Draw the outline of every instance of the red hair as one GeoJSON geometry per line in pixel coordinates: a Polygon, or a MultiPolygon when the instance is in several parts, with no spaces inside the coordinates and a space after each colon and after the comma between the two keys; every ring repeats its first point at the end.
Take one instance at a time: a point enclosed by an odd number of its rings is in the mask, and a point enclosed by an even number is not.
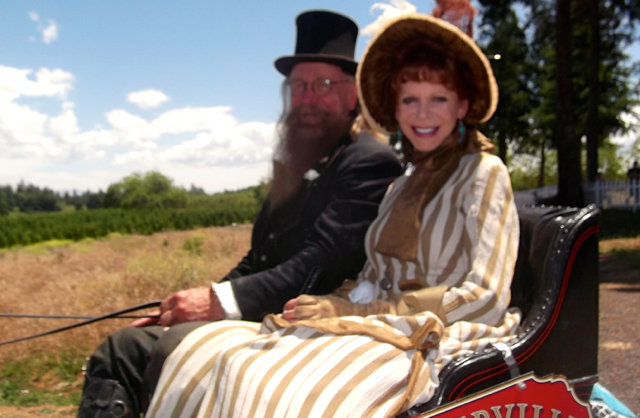
{"type": "Polygon", "coordinates": [[[455,92],[460,99],[470,100],[472,89],[468,82],[471,78],[468,68],[462,63],[439,49],[435,49],[425,42],[421,43],[412,47],[399,57],[391,81],[391,86],[395,103],[400,85],[409,81],[438,83],[455,92]]]}

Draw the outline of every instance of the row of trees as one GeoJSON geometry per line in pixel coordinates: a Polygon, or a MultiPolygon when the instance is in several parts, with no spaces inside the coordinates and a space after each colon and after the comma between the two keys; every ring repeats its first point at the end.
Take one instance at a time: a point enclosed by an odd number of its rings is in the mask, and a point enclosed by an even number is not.
{"type": "Polygon", "coordinates": [[[72,192],[57,193],[48,188],[42,188],[21,182],[15,189],[9,185],[0,187],[0,215],[4,216],[14,212],[26,213],[41,212],[59,212],[65,207],[71,207],[77,211],[84,209],[94,210],[103,208],[142,209],[176,209],[238,206],[240,213],[242,205],[259,206],[264,199],[266,187],[264,183],[242,190],[209,195],[201,188],[192,185],[189,190],[174,185],[172,180],[157,171],[145,173],[135,173],[109,186],[105,193],[101,190],[97,192],[86,191],[82,193],[72,192]]]}
{"type": "Polygon", "coordinates": [[[0,187],[0,215],[6,215],[12,211],[27,212],[52,212],[60,210],[60,199],[53,190],[46,188],[42,189],[36,186],[19,183],[15,190],[9,185],[0,187]]]}
{"type": "Polygon", "coordinates": [[[614,134],[623,132],[628,128],[620,118],[638,104],[638,63],[630,63],[623,50],[639,37],[636,25],[640,20],[640,3],[636,0],[479,0],[481,7],[480,34],[479,43],[489,55],[500,53],[503,59],[493,62],[493,67],[500,89],[500,101],[496,114],[482,129],[498,142],[500,156],[506,161],[509,149],[514,154],[533,154],[539,156],[539,186],[543,185],[545,161],[548,149],[557,150],[557,168],[559,191],[555,203],[579,206],[583,204],[582,180],[584,172],[588,181],[595,181],[598,174],[608,176],[607,170],[618,167],[598,156],[598,151],[611,146],[608,140],[614,134]],[[586,170],[582,165],[583,142],[586,148],[586,170]]]}
{"type": "Polygon", "coordinates": [[[188,190],[174,186],[169,178],[155,171],[144,174],[135,173],[108,187],[107,192],[76,194],[57,194],[51,190],[21,183],[15,190],[9,186],[1,188],[0,200],[12,215],[0,217],[0,248],[22,245],[28,245],[50,240],[78,240],[103,237],[111,233],[146,234],[169,230],[187,230],[201,227],[222,226],[238,223],[253,222],[265,198],[266,186],[262,184],[237,191],[208,195],[203,190],[193,186],[188,190]],[[75,210],[60,210],[62,205],[75,206],[75,210]]]}
{"type": "Polygon", "coordinates": [[[29,245],[44,241],[55,240],[71,240],[78,241],[88,238],[101,238],[112,233],[133,234],[150,234],[161,231],[176,230],[189,230],[197,228],[215,226],[226,226],[235,223],[251,223],[257,214],[257,206],[254,201],[252,205],[221,205],[204,209],[184,209],[180,210],[160,208],[148,209],[102,209],[86,211],[43,213],[5,217],[0,220],[0,249],[17,245],[29,245]]]}

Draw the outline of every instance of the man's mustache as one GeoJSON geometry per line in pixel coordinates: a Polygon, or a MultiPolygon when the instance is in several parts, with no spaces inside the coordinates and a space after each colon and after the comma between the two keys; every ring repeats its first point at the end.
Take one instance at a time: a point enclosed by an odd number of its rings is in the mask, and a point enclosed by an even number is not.
{"type": "Polygon", "coordinates": [[[299,126],[302,125],[306,125],[308,118],[312,118],[314,120],[318,120],[322,122],[328,121],[330,115],[328,111],[321,109],[316,106],[310,105],[298,105],[289,112],[286,123],[299,126]]]}

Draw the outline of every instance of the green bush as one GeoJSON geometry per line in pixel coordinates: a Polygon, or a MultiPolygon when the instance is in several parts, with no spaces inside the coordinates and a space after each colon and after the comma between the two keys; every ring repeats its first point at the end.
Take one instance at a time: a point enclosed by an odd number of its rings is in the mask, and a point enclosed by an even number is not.
{"type": "Polygon", "coordinates": [[[202,248],[204,241],[204,237],[197,235],[198,236],[193,236],[187,239],[183,244],[182,249],[186,252],[190,254],[199,256],[202,255],[202,248]]]}
{"type": "Polygon", "coordinates": [[[201,227],[224,226],[234,223],[245,223],[254,221],[258,209],[255,201],[240,205],[222,202],[207,208],[185,209],[100,209],[96,210],[59,213],[38,213],[0,218],[0,248],[31,245],[40,242],[54,239],[79,241],[86,238],[101,238],[111,233],[138,234],[148,235],[157,232],[175,230],[188,230],[201,227]]]}
{"type": "Polygon", "coordinates": [[[600,239],[623,238],[635,238],[640,236],[640,212],[634,212],[630,210],[610,209],[602,211],[599,221],[600,223],[600,239]]]}
{"type": "Polygon", "coordinates": [[[174,186],[172,180],[157,171],[151,171],[143,175],[140,173],[135,173],[126,177],[119,182],[109,186],[106,193],[104,201],[104,207],[113,208],[136,208],[140,209],[145,208],[185,208],[187,200],[187,190],[174,186]]]}

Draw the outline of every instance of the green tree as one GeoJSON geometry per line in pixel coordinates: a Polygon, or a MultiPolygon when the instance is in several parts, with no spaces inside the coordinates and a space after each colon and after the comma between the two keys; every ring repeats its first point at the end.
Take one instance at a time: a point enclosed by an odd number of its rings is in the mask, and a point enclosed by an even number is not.
{"type": "Polygon", "coordinates": [[[187,200],[187,191],[183,188],[179,188],[173,185],[172,180],[156,171],[151,171],[145,174],[134,173],[126,177],[119,182],[109,186],[104,198],[104,206],[114,208],[185,208],[187,200]]]}
{"type": "Polygon", "coordinates": [[[103,206],[104,198],[105,193],[100,190],[96,194],[89,191],[85,192],[84,199],[86,208],[92,210],[101,208],[103,206]]]}
{"type": "Polygon", "coordinates": [[[262,206],[265,201],[268,191],[269,183],[263,180],[258,184],[258,185],[253,187],[253,194],[256,201],[257,207],[258,207],[262,206]]]}
{"type": "Polygon", "coordinates": [[[633,41],[635,29],[631,24],[635,19],[633,10],[635,6],[620,1],[602,0],[573,0],[572,18],[575,22],[573,36],[575,61],[587,63],[587,71],[574,71],[573,77],[575,82],[574,102],[576,106],[577,136],[586,138],[587,158],[587,178],[590,182],[595,180],[599,165],[598,151],[605,141],[610,135],[624,131],[626,127],[620,118],[622,114],[630,111],[634,103],[631,82],[632,67],[628,63],[630,58],[622,52],[633,41]]]}
{"type": "Polygon", "coordinates": [[[15,192],[14,202],[16,207],[22,212],[53,212],[60,211],[61,209],[57,195],[52,190],[47,188],[41,189],[39,187],[29,184],[27,184],[22,181],[18,185],[15,192]]]}
{"type": "Polygon", "coordinates": [[[206,193],[203,188],[195,186],[194,184],[191,184],[189,191],[188,190],[189,195],[197,195],[202,196],[206,195],[206,193]]]}
{"type": "Polygon", "coordinates": [[[556,0],[555,44],[556,58],[557,114],[558,128],[556,132],[558,152],[558,193],[554,203],[570,206],[584,206],[584,193],[582,185],[580,150],[580,140],[576,133],[573,100],[572,60],[572,49],[571,40],[573,27],[571,17],[571,0],[556,0]]]}
{"type": "Polygon", "coordinates": [[[5,216],[13,210],[14,203],[13,202],[13,191],[11,186],[7,185],[7,186],[0,187],[0,216],[5,216]]]}
{"type": "Polygon", "coordinates": [[[596,180],[598,169],[598,145],[600,141],[599,121],[600,81],[600,52],[601,48],[600,35],[600,0],[588,0],[588,25],[589,29],[588,64],[588,83],[589,89],[586,133],[587,151],[587,178],[591,183],[596,180]]]}
{"type": "Polygon", "coordinates": [[[491,0],[480,0],[482,14],[480,39],[483,43],[483,48],[492,58],[496,54],[501,55],[500,59],[492,62],[493,69],[499,88],[499,105],[494,116],[481,128],[487,135],[498,142],[498,155],[507,164],[507,156],[508,144],[525,147],[530,139],[531,124],[529,118],[530,109],[535,105],[529,77],[532,72],[532,65],[529,61],[529,50],[525,33],[515,12],[511,6],[512,1],[506,0],[497,1],[491,0]]]}
{"type": "Polygon", "coordinates": [[[538,147],[540,158],[540,184],[546,176],[543,171],[545,166],[546,150],[558,149],[559,193],[557,203],[570,204],[580,204],[581,173],[585,172],[581,160],[582,148],[581,139],[587,139],[587,179],[593,179],[598,171],[604,171],[597,154],[611,135],[624,131],[625,126],[620,117],[630,111],[634,101],[634,91],[631,85],[631,67],[622,51],[634,37],[631,22],[638,17],[638,6],[627,0],[521,0],[528,9],[527,18],[524,27],[529,39],[530,62],[536,63],[530,77],[533,92],[539,104],[531,108],[530,119],[532,126],[530,144],[538,147]]]}
{"type": "Polygon", "coordinates": [[[618,146],[605,139],[599,148],[598,157],[598,165],[599,169],[598,173],[601,178],[608,180],[622,180],[626,178],[626,168],[623,160],[618,157],[618,146]]]}

